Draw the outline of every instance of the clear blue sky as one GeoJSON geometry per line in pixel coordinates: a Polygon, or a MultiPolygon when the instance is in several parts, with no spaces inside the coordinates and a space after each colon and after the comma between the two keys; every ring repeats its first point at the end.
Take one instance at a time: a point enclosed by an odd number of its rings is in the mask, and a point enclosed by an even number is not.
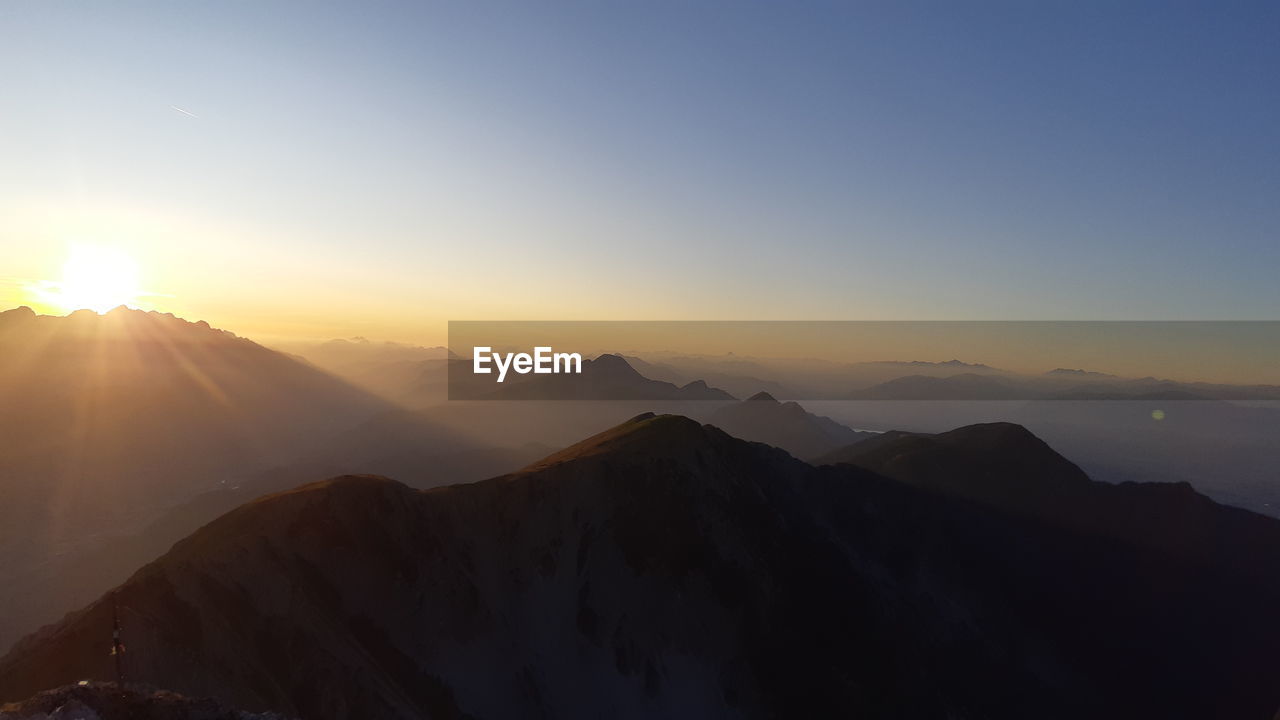
{"type": "Polygon", "coordinates": [[[140,257],[153,304],[232,323],[275,316],[260,331],[299,329],[325,335],[424,327],[448,318],[1021,318],[1274,319],[1280,296],[1280,3],[960,3],[596,2],[347,4],[276,2],[121,3],[17,2],[0,6],[0,214],[0,265],[11,267],[8,288],[55,269],[64,244],[75,239],[122,245],[140,257]]]}

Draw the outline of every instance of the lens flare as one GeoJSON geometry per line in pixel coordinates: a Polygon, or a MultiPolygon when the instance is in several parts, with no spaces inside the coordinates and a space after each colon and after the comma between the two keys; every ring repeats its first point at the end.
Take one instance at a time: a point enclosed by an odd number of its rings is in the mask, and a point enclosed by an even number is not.
{"type": "Polygon", "coordinates": [[[42,294],[45,301],[67,312],[83,309],[103,313],[117,306],[135,304],[140,294],[138,265],[130,256],[116,248],[79,245],[72,247],[69,257],[63,267],[61,280],[50,284],[42,294]]]}

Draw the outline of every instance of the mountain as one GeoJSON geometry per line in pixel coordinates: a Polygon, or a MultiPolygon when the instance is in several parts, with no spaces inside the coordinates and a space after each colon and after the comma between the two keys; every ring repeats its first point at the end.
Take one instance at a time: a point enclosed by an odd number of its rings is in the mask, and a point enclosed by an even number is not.
{"type": "Polygon", "coordinates": [[[81,550],[50,559],[37,556],[45,571],[38,575],[11,575],[5,591],[6,611],[0,618],[5,643],[80,604],[75,599],[93,597],[126,578],[138,567],[158,557],[179,540],[210,521],[244,503],[262,495],[289,489],[316,477],[323,477],[360,467],[397,475],[414,487],[426,488],[488,477],[523,466],[545,455],[551,448],[539,445],[510,448],[480,446],[454,434],[452,447],[441,447],[439,428],[421,418],[405,419],[406,410],[378,417],[331,442],[327,450],[299,463],[247,476],[199,494],[167,510],[141,529],[94,536],[81,550]]]}
{"type": "Polygon", "coordinates": [[[447,400],[447,361],[455,356],[445,347],[426,347],[390,342],[376,342],[357,337],[350,339],[337,339],[319,343],[278,343],[274,348],[294,355],[361,388],[403,407],[422,408],[447,400]]]}
{"type": "Polygon", "coordinates": [[[666,362],[648,361],[636,356],[622,356],[630,365],[647,378],[682,385],[700,379],[713,387],[720,388],[737,397],[744,397],[762,389],[775,395],[784,397],[791,396],[792,391],[778,382],[754,376],[725,372],[716,364],[707,362],[697,363],[695,367],[681,368],[666,362]]]}
{"type": "Polygon", "coordinates": [[[1009,400],[1026,398],[1027,393],[1006,378],[967,373],[941,377],[926,375],[912,375],[898,378],[867,388],[850,393],[846,399],[859,400],[1009,400]]]}
{"type": "Polygon", "coordinates": [[[1056,368],[1045,373],[1046,376],[1058,378],[1064,378],[1079,379],[1083,378],[1096,379],[1113,379],[1118,377],[1114,375],[1095,371],[1090,371],[1082,369],[1060,368],[1056,368]]]}
{"type": "Polygon", "coordinates": [[[839,392],[846,391],[849,368],[848,363],[804,358],[758,358],[729,354],[708,356],[655,352],[646,352],[643,359],[649,364],[640,371],[648,377],[676,382],[699,378],[738,397],[745,397],[763,389],[776,397],[795,398],[834,398],[839,394],[831,388],[839,388],[839,392]]]}
{"type": "Polygon", "coordinates": [[[875,361],[860,363],[858,365],[873,367],[891,367],[897,369],[910,369],[924,371],[936,371],[948,374],[959,372],[978,373],[983,372],[998,373],[1002,371],[982,363],[968,363],[956,359],[945,361],[875,361]]]}
{"type": "Polygon", "coordinates": [[[357,467],[382,469],[424,486],[479,479],[522,466],[536,455],[492,448],[491,444],[408,413],[305,362],[199,322],[121,307],[103,315],[84,310],[65,317],[40,316],[25,307],[0,314],[0,449],[0,627],[0,647],[123,580],[138,564],[158,557],[174,541],[247,498],[233,488],[254,486],[260,494],[357,467]],[[173,529],[155,536],[146,528],[164,519],[173,529]],[[192,501],[205,503],[200,512],[171,514],[192,501]],[[171,521],[188,516],[194,524],[171,521]]]}
{"type": "Polygon", "coordinates": [[[1152,378],[1128,379],[1096,372],[1059,368],[1040,375],[1023,375],[993,371],[989,373],[965,372],[950,375],[916,374],[898,377],[847,393],[845,400],[924,400],[947,401],[1024,400],[1111,401],[1280,400],[1280,388],[1275,386],[1177,382],[1152,378]]]}
{"type": "Polygon", "coordinates": [[[741,398],[763,389],[778,398],[821,400],[844,400],[851,387],[868,387],[910,374],[943,377],[966,373],[997,377],[1011,375],[1006,371],[983,364],[951,360],[943,362],[905,361],[844,362],[811,358],[761,358],[732,355],[704,356],[654,352],[645,352],[642,365],[636,363],[636,368],[647,377],[678,383],[698,377],[741,398]]]}
{"type": "Polygon", "coordinates": [[[809,413],[796,402],[780,403],[768,392],[760,392],[745,401],[719,408],[709,417],[709,422],[736,437],[746,440],[761,442],[781,448],[798,458],[809,459],[867,438],[876,437],[876,433],[855,431],[829,418],[809,413]]]}
{"type": "Polygon", "coordinates": [[[1275,391],[1265,386],[1241,386],[1179,383],[1171,381],[1141,380],[1126,380],[1104,377],[1083,377],[1072,374],[1056,374],[1037,377],[1012,375],[992,376],[965,373],[944,377],[917,375],[906,376],[849,393],[846,400],[920,400],[945,401],[1034,400],[1097,401],[1200,401],[1218,399],[1270,399],[1275,391]]]}
{"type": "Polygon", "coordinates": [[[71,521],[109,524],[138,507],[184,495],[187,490],[224,479],[227,474],[286,460],[322,436],[333,434],[391,407],[385,402],[305,364],[204,323],[120,307],[104,315],[82,310],[65,317],[39,316],[24,308],[0,314],[0,403],[7,411],[0,415],[0,486],[9,501],[0,510],[0,525],[31,524],[42,526],[71,521]],[[56,497],[62,517],[50,518],[40,509],[56,497]]]}
{"type": "Polygon", "coordinates": [[[427,347],[386,341],[376,342],[360,337],[347,339],[335,339],[317,343],[285,343],[278,346],[280,350],[301,356],[318,366],[337,374],[373,372],[394,364],[446,359],[455,356],[444,346],[427,347]]]}
{"type": "Polygon", "coordinates": [[[1092,482],[1076,465],[1055,452],[1041,440],[1021,426],[1010,423],[988,423],[968,426],[940,434],[888,432],[869,440],[853,444],[814,460],[819,464],[844,464],[853,465],[913,486],[1021,511],[1031,507],[1051,507],[1076,491],[1109,492],[1113,487],[1092,482]]]}
{"type": "MultiPolygon", "coordinates": [[[[1188,483],[1104,483],[1092,481],[1085,473],[1020,425],[1009,423],[985,423],[938,434],[886,433],[869,441],[854,444],[818,459],[823,464],[849,464],[925,490],[972,501],[1033,520],[1142,546],[1152,546],[1206,563],[1227,560],[1230,554],[1251,546],[1254,535],[1265,535],[1275,521],[1244,510],[1222,506],[1195,492],[1188,483]]],[[[1262,548],[1280,560],[1280,546],[1262,548]]]]}
{"type": "Polygon", "coordinates": [[[682,386],[650,379],[637,372],[623,357],[613,354],[603,354],[593,359],[583,360],[580,374],[518,375],[510,372],[502,384],[495,383],[493,375],[474,375],[469,361],[456,361],[450,368],[451,399],[524,400],[706,401],[731,401],[736,399],[722,390],[710,387],[702,380],[692,381],[682,386]]]}
{"type": "Polygon", "coordinates": [[[133,687],[119,688],[113,683],[80,683],[42,692],[24,701],[0,706],[0,720],[287,720],[277,713],[250,713],[228,709],[212,699],[196,699],[165,691],[133,687]]]}
{"type": "Polygon", "coordinates": [[[380,477],[348,476],[257,499],[205,526],[109,595],[26,639],[0,660],[0,698],[18,698],[77,679],[106,677],[112,606],[120,607],[129,677],[251,710],[269,709],[308,718],[543,717],[827,717],[1268,718],[1280,704],[1280,619],[1273,610],[1280,601],[1280,522],[1220,506],[1179,486],[1102,486],[1016,427],[964,428],[941,438],[900,434],[866,441],[881,448],[869,455],[912,483],[849,464],[813,467],[765,445],[749,443],[684,417],[643,415],[516,472],[479,483],[418,491],[380,477]],[[1134,540],[1107,527],[1069,526],[1021,511],[1031,498],[1082,485],[1101,514],[1175,527],[1191,517],[1199,553],[1134,540]],[[945,461],[954,474],[989,488],[982,503],[963,495],[934,475],[945,461]],[[929,439],[917,460],[895,464],[894,445],[929,439]],[[1024,488],[1010,503],[994,502],[997,488],[1024,488]]]}

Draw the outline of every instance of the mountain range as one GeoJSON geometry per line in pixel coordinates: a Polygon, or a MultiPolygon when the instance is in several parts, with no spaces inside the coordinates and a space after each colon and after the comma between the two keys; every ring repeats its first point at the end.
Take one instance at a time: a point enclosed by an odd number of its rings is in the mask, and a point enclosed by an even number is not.
{"type": "Polygon", "coordinates": [[[857,400],[995,400],[1146,401],[1269,400],[1280,399],[1280,387],[1261,385],[1229,385],[1210,383],[1190,383],[1152,378],[1127,379],[1095,372],[1057,369],[1040,376],[1011,374],[980,374],[968,372],[945,376],[912,374],[849,392],[844,399],[857,400]]]}
{"type": "Polygon", "coordinates": [[[306,718],[529,717],[775,717],[1026,718],[1269,718],[1280,705],[1280,614],[1280,521],[1218,505],[1182,485],[1099,484],[1018,425],[979,425],[933,436],[892,432],[857,443],[820,468],[683,417],[643,415],[506,476],[422,492],[378,476],[345,476],[257,499],[206,525],[109,594],[18,643],[0,662],[0,699],[13,700],[80,679],[108,677],[111,612],[120,607],[130,678],[254,711],[271,710],[306,718]]]}
{"type": "MultiPolygon", "coordinates": [[[[1091,370],[1059,367],[1040,374],[1019,373],[981,363],[960,361],[882,361],[843,363],[812,359],[758,358],[647,353],[619,355],[639,376],[676,387],[601,386],[589,389],[560,380],[537,379],[535,387],[513,391],[494,387],[490,378],[471,384],[465,374],[453,376],[455,397],[493,399],[511,394],[514,399],[621,399],[638,400],[725,399],[716,392],[700,393],[703,384],[740,398],[762,391],[778,398],[820,400],[1074,400],[1083,401],[1280,400],[1280,386],[1177,381],[1152,377],[1128,378],[1091,370]],[[681,394],[678,389],[692,384],[689,392],[681,394]]],[[[279,346],[356,385],[404,407],[423,408],[440,404],[449,398],[449,368],[467,365],[443,347],[428,348],[356,339],[279,346]]]]}
{"type": "Polygon", "coordinates": [[[37,315],[26,307],[0,313],[0,451],[0,641],[0,646],[105,590],[206,521],[254,496],[357,468],[392,473],[420,487],[480,479],[517,468],[546,452],[545,447],[530,451],[508,447],[411,412],[312,365],[203,323],[121,307],[102,315],[85,310],[63,317],[37,315]],[[154,533],[156,523],[170,529],[154,533]]]}
{"type": "Polygon", "coordinates": [[[0,482],[8,500],[0,510],[0,524],[50,526],[55,521],[33,506],[58,498],[61,520],[102,524],[118,522],[121,515],[184,494],[188,489],[225,479],[228,475],[288,460],[315,442],[392,406],[328,374],[232,334],[166,315],[119,308],[102,315],[84,310],[64,317],[38,316],[25,307],[0,314],[0,399],[7,411],[0,417],[0,482]]]}
{"type": "Polygon", "coordinates": [[[725,391],[708,386],[704,380],[693,380],[681,386],[648,378],[639,373],[620,355],[606,353],[582,362],[581,373],[537,375],[508,375],[504,383],[495,383],[493,375],[475,375],[469,361],[460,360],[451,362],[449,371],[450,398],[454,400],[529,400],[652,401],[734,401],[734,397],[725,391]]]}

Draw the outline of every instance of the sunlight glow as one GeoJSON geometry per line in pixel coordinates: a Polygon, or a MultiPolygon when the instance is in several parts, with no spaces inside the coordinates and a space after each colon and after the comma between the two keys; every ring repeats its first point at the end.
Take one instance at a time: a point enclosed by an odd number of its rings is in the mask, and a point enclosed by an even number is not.
{"type": "Polygon", "coordinates": [[[116,306],[136,303],[142,292],[139,285],[139,271],[137,263],[125,253],[115,248],[83,245],[74,245],[62,270],[61,282],[50,283],[42,294],[44,300],[69,312],[81,309],[89,309],[102,314],[116,306]]]}

